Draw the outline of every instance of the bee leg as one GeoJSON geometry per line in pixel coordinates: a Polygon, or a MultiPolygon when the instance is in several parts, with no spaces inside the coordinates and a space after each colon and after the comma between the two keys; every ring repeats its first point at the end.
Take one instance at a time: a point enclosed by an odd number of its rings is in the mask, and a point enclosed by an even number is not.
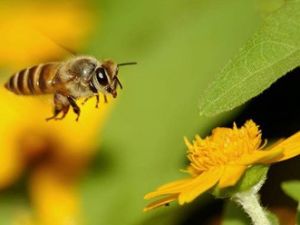
{"type": "Polygon", "coordinates": [[[80,109],[76,102],[75,101],[73,97],[69,96],[67,97],[69,102],[72,107],[75,114],[77,114],[76,122],[77,120],[78,122],[80,115],[80,109]]]}
{"type": "Polygon", "coordinates": [[[59,112],[62,112],[62,116],[60,117],[56,117],[55,120],[60,120],[64,119],[68,112],[70,107],[69,108],[69,104],[68,106],[64,106],[64,108],[59,112]]]}
{"type": "Polygon", "coordinates": [[[94,95],[96,96],[96,106],[94,107],[98,108],[99,106],[100,99],[98,94],[94,95]]]}
{"type": "MultiPolygon", "coordinates": [[[[100,102],[98,91],[92,84],[91,82],[90,87],[91,91],[95,94],[96,98],[96,108],[100,107],[99,106],[99,102],[100,102]]],[[[107,99],[106,100],[107,102],[107,99]]]]}
{"type": "Polygon", "coordinates": [[[107,97],[104,93],[104,99],[105,103],[108,103],[107,97]]]}
{"type": "MultiPolygon", "coordinates": [[[[98,108],[99,106],[99,95],[98,94],[94,95],[96,96],[96,106],[94,107],[98,108]]],[[[84,105],[85,105],[86,102],[94,96],[90,96],[86,98],[85,98],[81,104],[84,105]]]]}
{"type": "Polygon", "coordinates": [[[86,97],[81,104],[84,105],[85,105],[88,100],[94,96],[88,96],[90,97],[86,97]]]}
{"type": "Polygon", "coordinates": [[[54,110],[54,115],[50,117],[46,118],[46,122],[47,121],[54,119],[56,120],[57,118],[56,119],[57,115],[62,111],[56,108],[54,110]]]}
{"type": "Polygon", "coordinates": [[[59,120],[63,119],[66,115],[69,109],[70,104],[66,96],[62,95],[63,94],[56,93],[54,96],[54,115],[52,117],[46,118],[46,121],[53,120],[51,119],[59,120]],[[61,112],[63,113],[61,117],[57,118],[57,117],[61,112]]]}

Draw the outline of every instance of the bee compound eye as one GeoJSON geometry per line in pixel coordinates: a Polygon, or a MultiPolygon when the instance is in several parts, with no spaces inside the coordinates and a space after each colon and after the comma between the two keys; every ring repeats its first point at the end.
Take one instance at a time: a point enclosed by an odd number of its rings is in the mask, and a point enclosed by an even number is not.
{"type": "Polygon", "coordinates": [[[96,75],[97,81],[98,81],[100,85],[105,86],[108,84],[108,79],[105,71],[104,68],[100,67],[96,69],[96,75]]]}

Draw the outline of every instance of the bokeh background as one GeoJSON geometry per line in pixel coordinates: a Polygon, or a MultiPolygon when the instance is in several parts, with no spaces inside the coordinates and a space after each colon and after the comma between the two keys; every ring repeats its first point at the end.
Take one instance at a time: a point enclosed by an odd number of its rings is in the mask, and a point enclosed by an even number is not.
{"type": "MultiPolygon", "coordinates": [[[[93,55],[100,59],[111,58],[117,62],[138,61],[138,66],[121,67],[120,78],[124,87],[117,99],[111,99],[107,105],[101,104],[100,110],[94,108],[94,99],[82,108],[82,114],[79,122],[75,123],[75,115],[71,112],[64,121],[46,123],[44,119],[52,113],[52,96],[32,97],[20,97],[0,88],[0,225],[94,225],[98,224],[117,225],[149,225],[220,224],[224,206],[223,201],[213,201],[209,196],[201,198],[198,202],[180,208],[176,205],[146,213],[141,210],[147,203],[142,196],[161,184],[185,176],[178,170],[186,166],[183,136],[191,138],[197,133],[204,135],[217,125],[229,125],[235,120],[242,123],[251,117],[267,129],[267,137],[273,138],[290,134],[300,127],[294,121],[292,130],[287,129],[287,115],[266,113],[271,108],[280,112],[294,111],[294,105],[281,110],[276,105],[265,107],[267,102],[283,90],[277,88],[255,99],[249,104],[234,111],[210,118],[199,116],[198,102],[203,92],[214,79],[221,69],[258,28],[266,15],[279,7],[285,1],[229,0],[163,0],[142,1],[136,0],[34,1],[0,0],[0,77],[2,85],[13,72],[38,63],[65,59],[71,56],[62,46],[84,55],[93,55]],[[279,127],[274,126],[274,121],[281,121],[279,127]]],[[[293,203],[283,199],[274,209],[293,222],[293,203]]],[[[279,81],[277,85],[285,90],[296,81],[279,81]]],[[[275,189],[271,186],[263,191],[267,193],[275,189]]],[[[281,177],[274,167],[275,178],[281,177]]],[[[266,196],[267,206],[273,206],[266,196]]],[[[289,170],[289,165],[285,165],[285,170],[289,170]]]]}

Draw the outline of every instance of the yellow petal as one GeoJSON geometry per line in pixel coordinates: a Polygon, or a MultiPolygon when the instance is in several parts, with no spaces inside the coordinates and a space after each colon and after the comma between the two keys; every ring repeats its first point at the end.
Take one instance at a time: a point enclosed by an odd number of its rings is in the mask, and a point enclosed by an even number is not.
{"type": "Polygon", "coordinates": [[[261,163],[266,164],[271,160],[272,160],[277,157],[282,155],[283,151],[283,149],[281,148],[275,148],[277,149],[265,150],[255,150],[253,153],[244,155],[235,163],[238,165],[246,165],[257,164],[261,163]]]}
{"type": "Polygon", "coordinates": [[[271,163],[278,162],[292,158],[300,154],[300,132],[297,132],[297,133],[275,145],[276,146],[271,147],[272,151],[280,150],[282,151],[282,155],[280,155],[277,157],[265,161],[265,163],[271,163]]]}
{"type": "Polygon", "coordinates": [[[161,206],[165,205],[177,199],[178,198],[178,194],[174,194],[156,201],[153,202],[149,204],[144,208],[144,212],[146,212],[153,209],[158,207],[161,206]]]}
{"type": "Polygon", "coordinates": [[[227,165],[226,167],[225,165],[224,171],[220,180],[218,184],[218,187],[223,188],[235,185],[240,178],[243,174],[247,167],[248,166],[242,165],[227,165]]]}
{"type": "Polygon", "coordinates": [[[163,195],[171,194],[175,194],[180,192],[186,188],[191,185],[193,185],[194,179],[192,178],[188,179],[179,180],[174,182],[169,183],[158,188],[156,191],[152,192],[149,193],[144,196],[145,199],[148,199],[163,195]]]}
{"type": "Polygon", "coordinates": [[[195,180],[191,183],[193,184],[189,186],[183,190],[182,191],[179,195],[178,200],[180,205],[190,202],[216,184],[220,178],[223,172],[223,167],[219,167],[202,173],[202,174],[195,178],[194,177],[195,180]]]}

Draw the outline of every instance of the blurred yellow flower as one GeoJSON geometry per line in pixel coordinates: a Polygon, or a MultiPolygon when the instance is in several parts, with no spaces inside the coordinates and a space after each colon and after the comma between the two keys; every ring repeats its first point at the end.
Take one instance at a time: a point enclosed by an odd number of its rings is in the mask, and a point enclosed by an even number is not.
{"type": "MultiPolygon", "coordinates": [[[[76,116],[69,113],[63,121],[55,122],[56,121],[46,122],[45,118],[52,115],[52,97],[29,97],[17,96],[0,87],[0,100],[2,105],[0,113],[0,190],[7,189],[26,174],[29,193],[34,213],[16,215],[13,224],[52,225],[73,225],[80,224],[80,196],[76,187],[78,179],[93,155],[99,142],[98,138],[110,106],[102,104],[99,109],[95,109],[95,100],[90,100],[82,109],[82,113],[79,122],[75,122],[76,116]]],[[[7,1],[0,6],[0,68],[5,68],[14,72],[22,68],[50,60],[59,60],[68,53],[58,45],[64,45],[69,48],[76,50],[83,44],[92,27],[92,11],[86,7],[86,1],[67,1],[15,2],[7,1]]],[[[7,73],[7,77],[2,77],[3,82],[11,75],[7,73]]]]}
{"type": "MultiPolygon", "coordinates": [[[[0,100],[3,105],[0,115],[0,139],[1,147],[0,156],[0,189],[7,188],[14,183],[26,172],[29,176],[28,184],[32,203],[37,215],[38,224],[49,225],[80,224],[80,199],[79,194],[76,189],[76,183],[79,176],[82,172],[93,155],[99,141],[99,134],[98,132],[103,125],[110,105],[101,105],[100,109],[95,109],[95,103],[92,99],[82,107],[82,114],[79,122],[75,122],[76,116],[71,113],[62,121],[45,122],[45,118],[51,113],[51,105],[47,98],[31,97],[24,97],[16,96],[0,87],[0,100]]],[[[101,99],[103,103],[105,99],[101,99]]]]}
{"type": "Polygon", "coordinates": [[[87,9],[83,4],[85,2],[75,1],[45,1],[41,2],[33,1],[19,1],[16,3],[2,3],[0,9],[0,66],[12,68],[29,66],[32,64],[39,63],[44,60],[59,60],[62,54],[66,55],[65,50],[58,46],[55,41],[70,48],[78,49],[89,32],[91,28],[93,19],[87,9]]]}
{"type": "Polygon", "coordinates": [[[249,166],[256,164],[268,164],[288,159],[296,156],[300,154],[300,132],[277,144],[266,150],[261,150],[264,146],[262,144],[261,133],[257,125],[252,120],[248,120],[241,129],[234,125],[233,129],[227,128],[217,128],[213,130],[212,135],[203,139],[197,136],[192,144],[185,139],[188,150],[187,156],[190,161],[187,171],[191,176],[190,178],[177,181],[161,186],[157,190],[146,195],[144,199],[148,199],[160,196],[165,196],[165,197],[148,205],[143,211],[147,211],[175,200],[178,200],[180,205],[193,201],[197,197],[209,189],[216,185],[221,188],[232,186],[236,184],[249,166]]]}
{"type": "Polygon", "coordinates": [[[62,224],[71,225],[80,224],[81,219],[80,216],[80,199],[76,189],[76,185],[74,178],[66,176],[62,176],[61,172],[57,171],[49,166],[47,167],[43,167],[36,170],[32,177],[30,182],[32,202],[36,207],[37,214],[40,218],[39,221],[41,221],[43,225],[57,225],[62,224]]]}

